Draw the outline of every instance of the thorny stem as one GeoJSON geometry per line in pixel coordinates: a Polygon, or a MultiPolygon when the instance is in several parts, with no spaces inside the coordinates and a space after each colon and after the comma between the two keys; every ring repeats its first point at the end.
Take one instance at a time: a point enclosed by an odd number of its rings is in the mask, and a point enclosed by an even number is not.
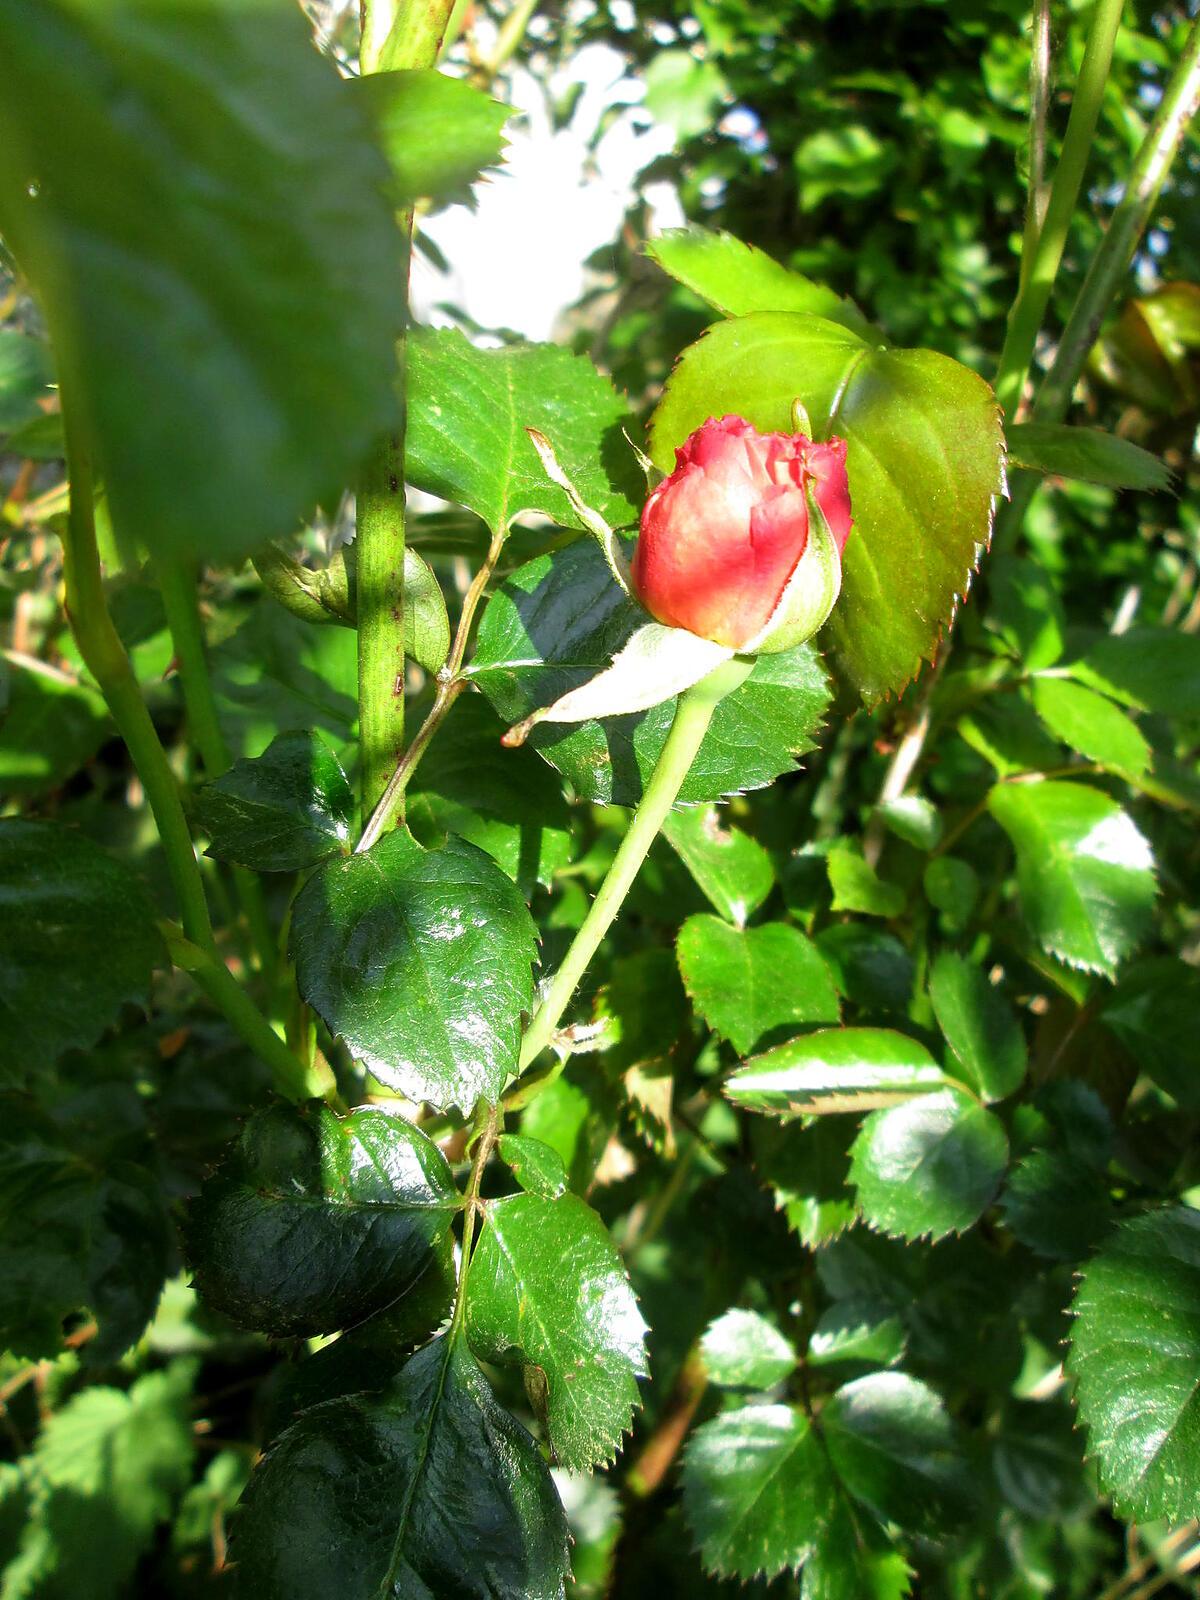
{"type": "Polygon", "coordinates": [[[1032,362],[1035,344],[1059,268],[1094,137],[1124,0],[1098,0],[1071,108],[1062,153],[1054,175],[1045,215],[1027,271],[1023,262],[1019,290],[1009,316],[1007,333],[994,387],[1001,406],[1010,418],[1016,413],[1032,362]]]}
{"type": "Polygon", "coordinates": [[[422,725],[392,774],[356,846],[356,853],[367,850],[402,817],[406,789],[428,745],[466,684],[461,672],[475,613],[493,573],[504,543],[504,534],[495,534],[492,539],[486,559],[472,581],[464,599],[454,640],[446,663],[439,674],[434,702],[422,725]]]}
{"type": "MultiPolygon", "coordinates": [[[[753,668],[753,661],[736,658],[720,666],[680,697],[670,731],[642,799],[604,881],[532,1021],[522,1044],[518,1072],[526,1070],[549,1043],[590,961],[619,912],[645,858],[668,815],[689,772],[718,703],[743,683],[753,668]]],[[[526,1104],[561,1072],[561,1062],[543,1074],[515,1087],[505,1098],[504,1105],[511,1110],[526,1104]]]]}

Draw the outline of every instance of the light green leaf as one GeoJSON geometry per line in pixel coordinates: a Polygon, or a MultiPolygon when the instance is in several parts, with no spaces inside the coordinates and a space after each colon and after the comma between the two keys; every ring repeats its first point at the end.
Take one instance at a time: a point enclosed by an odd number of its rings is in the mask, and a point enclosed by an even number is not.
{"type": "MultiPolygon", "coordinates": [[[[520,567],[490,599],[480,627],[471,675],[506,723],[514,723],[601,671],[646,617],[618,588],[595,541],[589,539],[520,567]]],[[[794,766],[794,758],[810,749],[828,702],[829,688],[818,657],[809,644],[790,651],[759,657],[748,681],[721,701],[679,796],[682,803],[710,801],[740,790],[761,787],[794,766]]],[[[569,726],[543,725],[532,733],[529,744],[566,776],[580,797],[605,803],[636,804],[660,754],[674,716],[675,702],[667,701],[639,715],[569,726]]]]}
{"type": "Polygon", "coordinates": [[[884,1303],[862,1298],[851,1298],[838,1301],[821,1315],[810,1338],[806,1359],[810,1366],[826,1366],[848,1363],[868,1364],[877,1367],[893,1365],[903,1357],[908,1340],[899,1316],[884,1303]]]}
{"type": "Polygon", "coordinates": [[[854,528],[845,550],[842,592],[823,635],[833,648],[839,670],[870,701],[904,686],[932,654],[989,534],[993,499],[1000,491],[1002,442],[997,404],[984,380],[945,356],[927,351],[893,351],[869,345],[849,330],[820,317],[781,313],[758,313],[719,324],[681,354],[651,424],[651,456],[662,470],[671,469],[674,451],[708,416],[736,412],[764,431],[791,431],[792,404],[798,398],[808,410],[817,437],[846,437],[854,528]]]}
{"type": "Polygon", "coordinates": [[[940,923],[944,932],[951,936],[957,936],[966,931],[977,901],[980,887],[978,875],[969,863],[952,856],[939,856],[929,862],[923,875],[923,888],[930,903],[940,914],[940,923]]]}
{"type": "Polygon", "coordinates": [[[242,1592],[259,1600],[406,1600],[410,1597],[476,1593],[490,1600],[563,1600],[567,1559],[567,1526],[547,1467],[531,1438],[497,1403],[481,1371],[461,1339],[449,1334],[419,1350],[384,1392],[335,1400],[306,1412],[282,1435],[251,1479],[231,1540],[242,1592]]]}
{"type": "Polygon", "coordinates": [[[260,757],[236,762],[230,770],[199,790],[194,802],[194,816],[209,838],[208,855],[263,872],[290,872],[310,866],[330,855],[348,851],[355,806],[354,795],[337,758],[317,733],[281,733],[260,757]]]}
{"type": "Polygon", "coordinates": [[[551,1199],[527,1192],[486,1203],[484,1223],[471,1263],[466,1325],[473,1350],[485,1361],[522,1364],[530,1397],[543,1420],[556,1458],[565,1468],[586,1469],[613,1459],[640,1403],[636,1379],[647,1374],[644,1344],[646,1328],[617,1249],[598,1215],[573,1194],[551,1199]]]}
{"type": "Polygon", "coordinates": [[[896,151],[883,143],[863,124],[837,127],[824,127],[811,134],[796,148],[793,158],[800,181],[801,204],[804,210],[813,210],[827,197],[836,196],[841,199],[870,197],[879,190],[896,162],[896,151]]]}
{"type": "Polygon", "coordinates": [[[1200,971],[1178,958],[1167,956],[1139,962],[1127,969],[1099,1015],[1105,1027],[1115,1034],[1144,1072],[1188,1110],[1200,1110],[1200,1072],[1197,1060],[1197,1042],[1200,1038],[1200,971]]]}
{"type": "Polygon", "coordinates": [[[1200,716],[1200,636],[1163,627],[1139,626],[1119,634],[1101,633],[1064,664],[1075,679],[1132,707],[1177,718],[1200,716]]]}
{"type": "Polygon", "coordinates": [[[190,1389],[194,1369],[186,1362],[138,1378],[128,1390],[94,1386],[75,1395],[46,1422],[29,1459],[32,1508],[19,1553],[4,1573],[4,1600],[65,1600],[85,1594],[89,1600],[114,1600],[128,1593],[139,1558],[150,1548],[157,1526],[166,1520],[189,1479],[195,1446],[190,1389]]]}
{"type": "Polygon", "coordinates": [[[755,1312],[732,1308],[711,1323],[702,1338],[700,1348],[709,1379],[721,1387],[767,1390],[782,1382],[796,1366],[797,1354],[793,1345],[770,1322],[755,1312]]]}
{"type": "Polygon", "coordinates": [[[207,1179],[188,1213],[187,1249],[203,1300],[241,1325],[277,1335],[317,1335],[351,1326],[396,1300],[422,1275],[461,1205],[448,1163],[435,1144],[402,1118],[369,1106],[342,1117],[315,1100],[301,1107],[279,1104],[255,1114],[221,1167],[207,1179]]]}
{"type": "Polygon", "coordinates": [[[451,632],[442,588],[431,568],[414,550],[406,547],[404,555],[403,590],[404,653],[431,674],[436,674],[446,662],[451,642],[451,632]]]}
{"type": "Polygon", "coordinates": [[[1055,664],[1063,654],[1066,620],[1061,597],[1051,575],[1033,561],[1003,552],[996,555],[989,566],[989,583],[991,603],[985,625],[996,629],[1027,672],[1038,672],[1055,664]]]}
{"type": "Polygon", "coordinates": [[[832,908],[835,912],[846,911],[889,918],[898,916],[904,910],[905,896],[901,889],[884,881],[849,842],[832,845],[826,856],[827,871],[833,893],[832,908]]]}
{"type": "Polygon", "coordinates": [[[585,502],[615,527],[634,522],[645,490],[635,455],[621,431],[630,424],[624,400],[587,360],[555,345],[511,345],[489,350],[476,349],[456,330],[415,329],[408,335],[406,473],[415,486],[476,511],[495,534],[504,534],[520,512],[538,510],[564,526],[582,526],[565,493],[548,479],[525,429],[533,427],[549,439],[562,467],[585,502]]]}
{"type": "Polygon", "coordinates": [[[572,855],[571,816],[557,776],[531,752],[501,746],[504,727],[480,695],[462,698],[421,761],[409,792],[407,823],[423,844],[437,845],[445,833],[461,836],[489,854],[529,899],[539,883],[547,886],[572,855]]]}
{"type": "Polygon", "coordinates": [[[876,806],[875,813],[892,833],[917,849],[928,852],[936,847],[942,835],[942,821],[937,808],[927,799],[921,795],[910,793],[882,802],[876,806]]]}
{"type": "Polygon", "coordinates": [[[709,130],[717,119],[719,109],[729,90],[718,66],[712,60],[700,59],[689,49],[670,49],[658,52],[647,64],[644,75],[645,88],[644,105],[656,121],[672,129],[678,139],[685,140],[709,130]]]}
{"type": "Polygon", "coordinates": [[[1075,1318],[1066,1370],[1075,1381],[1078,1412],[1117,1514],[1143,1523],[1162,1517],[1178,1524],[1200,1513],[1200,1212],[1175,1206],[1127,1220],[1085,1270],[1072,1306],[1075,1318]]]}
{"type": "Polygon", "coordinates": [[[1046,781],[998,785],[989,793],[988,808],[1012,840],[1017,853],[1017,880],[1023,914],[1034,936],[1049,953],[1075,967],[1114,975],[1121,960],[1132,952],[1147,931],[1156,890],[1150,847],[1127,813],[1104,793],[1081,784],[1046,781]]]}
{"type": "Polygon", "coordinates": [[[0,329],[0,433],[12,433],[44,415],[38,401],[49,394],[48,388],[53,376],[53,368],[48,348],[43,341],[12,328],[0,329]]]}
{"type": "Polygon", "coordinates": [[[1034,680],[1031,693],[1038,714],[1056,738],[1098,765],[1132,779],[1143,776],[1152,764],[1150,747],[1134,722],[1110,700],[1090,689],[1062,678],[1041,677],[1034,680]]]}
{"type": "Polygon", "coordinates": [[[987,1101],[1002,1100],[1017,1090],[1024,1078],[1027,1062],[1025,1041],[1015,1014],[978,964],[947,950],[938,956],[930,976],[930,996],[937,1021],[967,1083],[987,1101]]]}
{"type": "Polygon", "coordinates": [[[440,851],[425,851],[406,831],[397,829],[365,852],[326,865],[309,880],[293,906],[291,948],[301,995],[378,1079],[412,1099],[469,1111],[481,1095],[495,1103],[509,1073],[516,1070],[522,1012],[530,1009],[535,930],[521,895],[490,858],[470,843],[452,837],[440,851]]]}
{"type": "Polygon", "coordinates": [[[770,854],[757,840],[735,827],[725,826],[719,809],[692,807],[671,813],[664,826],[663,835],[684,862],[696,882],[715,909],[728,921],[740,928],[769,895],[776,878],[770,854]]]}
{"type": "Polygon", "coordinates": [[[1062,476],[1121,489],[1160,491],[1170,488],[1173,474],[1160,458],[1125,439],[1094,428],[1027,422],[1014,424],[1007,429],[1008,460],[1012,466],[1030,469],[1046,475],[1062,476]]]}
{"type": "Polygon", "coordinates": [[[116,7],[91,0],[10,0],[0,17],[0,49],[12,80],[0,120],[0,223],[42,301],[60,367],[72,374],[80,421],[91,433],[119,536],[206,559],[237,559],[270,538],[287,533],[314,503],[339,493],[378,434],[395,420],[393,344],[403,321],[402,241],[380,186],[386,170],[333,67],[312,48],[307,20],[283,0],[210,0],[202,7],[116,7]]]}
{"type": "Polygon", "coordinates": [[[544,1199],[556,1199],[567,1191],[567,1173],[562,1157],[555,1149],[540,1140],[519,1134],[502,1134],[497,1144],[501,1159],[507,1164],[523,1190],[544,1199]]]}
{"type": "Polygon", "coordinates": [[[1008,1159],[1008,1142],[1000,1120],[952,1086],[904,1104],[873,1112],[865,1121],[851,1151],[851,1177],[862,1213],[870,1225],[895,1237],[913,1240],[963,1232],[979,1218],[997,1190],[1008,1159]]]}
{"type": "Polygon", "coordinates": [[[690,917],[679,931],[676,954],[685,987],[704,1020],[743,1056],[762,1038],[777,1029],[805,1023],[837,1022],[840,1008],[832,979],[817,949],[807,937],[787,923],[771,923],[748,929],[736,928],[706,913],[690,917]]]}
{"type": "Polygon", "coordinates": [[[746,1109],[788,1115],[830,1112],[853,1112],[898,1105],[920,1095],[935,1094],[947,1087],[947,1080],[925,1047],[915,1040],[884,1028],[825,1029],[785,1043],[750,1061],[726,1080],[725,1093],[734,1103],[746,1109]]]}
{"type": "Polygon", "coordinates": [[[500,161],[505,143],[500,132],[513,111],[461,79],[451,78],[433,69],[376,72],[348,80],[348,89],[369,117],[391,169],[393,202],[399,207],[410,207],[419,198],[447,198],[465,188],[486,168],[500,161]]]}
{"type": "Polygon", "coordinates": [[[645,244],[646,254],[671,276],[727,316],[739,316],[753,312],[795,312],[815,314],[865,335],[871,326],[854,305],[823,286],[783,266],[761,250],[723,231],[714,232],[695,225],[684,228],[667,230],[645,244]]]}
{"type": "Polygon", "coordinates": [[[83,834],[58,824],[9,818],[0,822],[0,1071],[0,1085],[25,1083],[34,1073],[47,1070],[68,1047],[88,1048],[116,1018],[122,1003],[146,1000],[153,967],[163,954],[153,907],[141,881],[122,863],[109,856],[83,834]]]}

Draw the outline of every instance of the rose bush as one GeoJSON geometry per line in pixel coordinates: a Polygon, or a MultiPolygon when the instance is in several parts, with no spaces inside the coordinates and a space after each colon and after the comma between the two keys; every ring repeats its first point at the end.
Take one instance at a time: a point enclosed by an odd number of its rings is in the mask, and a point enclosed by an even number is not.
{"type": "Polygon", "coordinates": [[[676,451],[676,470],[651,493],[644,508],[631,576],[634,592],[655,619],[738,651],[787,649],[812,633],[826,618],[840,589],[840,558],[852,526],[845,439],[816,442],[802,434],[760,433],[741,416],[707,420],[676,451]]]}

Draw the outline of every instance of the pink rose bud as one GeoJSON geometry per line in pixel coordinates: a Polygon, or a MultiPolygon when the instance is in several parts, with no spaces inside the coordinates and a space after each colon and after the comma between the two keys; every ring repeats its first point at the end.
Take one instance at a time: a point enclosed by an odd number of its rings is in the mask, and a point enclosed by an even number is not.
{"type": "Polygon", "coordinates": [[[741,416],[707,420],[676,452],[676,470],[650,494],[643,511],[631,575],[633,591],[655,619],[738,651],[781,650],[803,641],[823,623],[840,589],[840,558],[852,525],[844,438],[815,442],[801,434],[759,433],[741,416]]]}

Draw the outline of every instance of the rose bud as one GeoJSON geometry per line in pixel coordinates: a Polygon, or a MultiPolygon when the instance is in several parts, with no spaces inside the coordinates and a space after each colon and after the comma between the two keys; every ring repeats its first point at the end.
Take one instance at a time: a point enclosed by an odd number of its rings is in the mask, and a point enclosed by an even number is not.
{"type": "Polygon", "coordinates": [[[676,470],[651,493],[644,508],[631,573],[632,591],[655,619],[742,653],[785,650],[811,636],[824,623],[841,588],[841,555],[852,525],[844,438],[815,442],[802,434],[760,433],[742,417],[708,419],[676,452],[676,470]]]}

